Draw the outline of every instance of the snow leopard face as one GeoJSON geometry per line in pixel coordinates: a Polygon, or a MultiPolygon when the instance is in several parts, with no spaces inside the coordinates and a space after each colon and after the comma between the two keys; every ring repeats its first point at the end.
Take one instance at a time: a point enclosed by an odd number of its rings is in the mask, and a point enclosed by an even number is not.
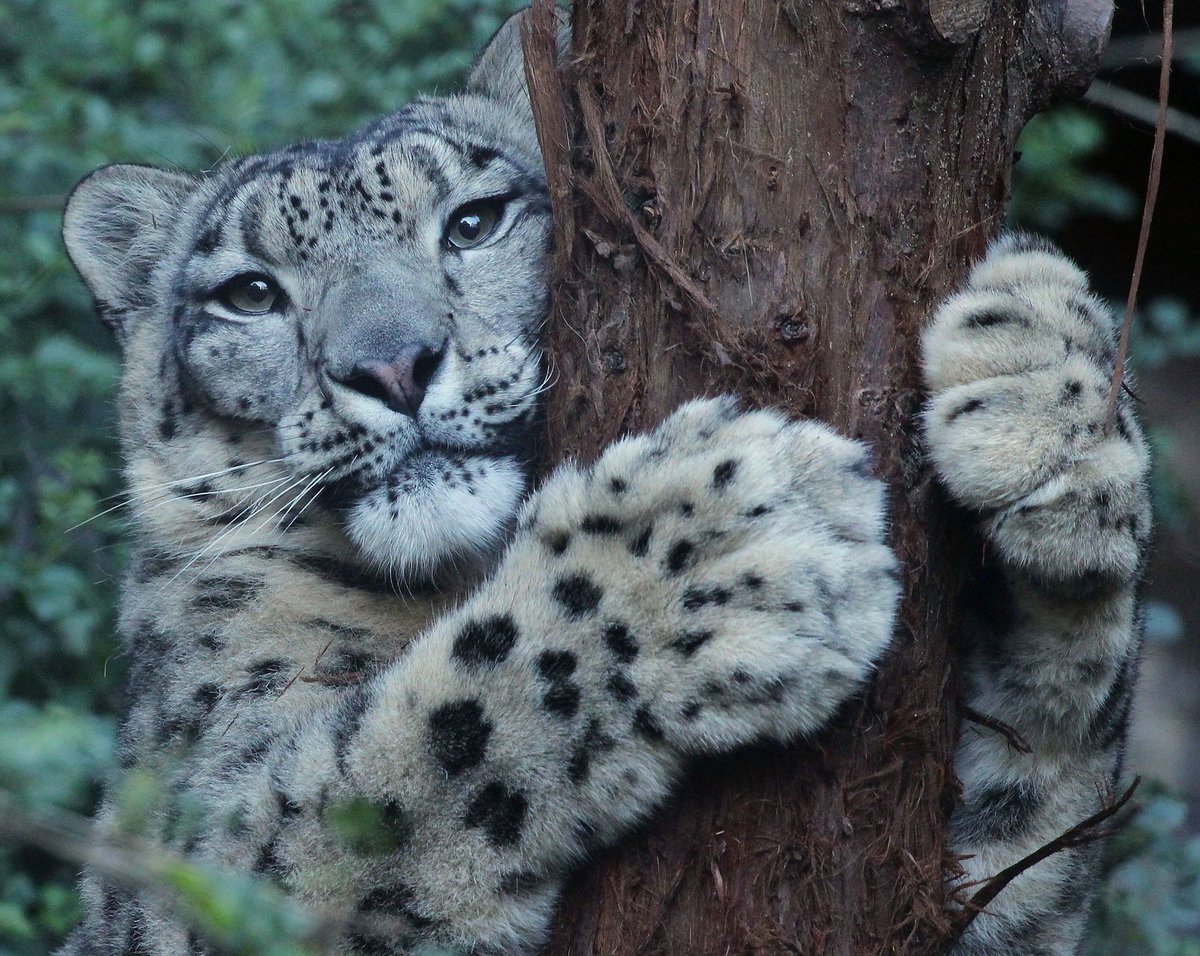
{"type": "MultiPolygon", "coordinates": [[[[110,166],[87,177],[71,197],[63,228],[70,255],[124,345],[123,426],[133,494],[169,483],[179,505],[149,519],[228,525],[243,511],[258,515],[280,534],[312,503],[334,519],[365,562],[411,581],[458,559],[490,552],[500,541],[523,495],[544,372],[537,338],[545,313],[551,211],[526,93],[518,30],[511,23],[484,52],[464,92],[446,98],[424,99],[341,140],[304,143],[232,162],[198,177],[138,166],[110,166]]],[[[182,535],[202,540],[203,528],[182,535]]]]}

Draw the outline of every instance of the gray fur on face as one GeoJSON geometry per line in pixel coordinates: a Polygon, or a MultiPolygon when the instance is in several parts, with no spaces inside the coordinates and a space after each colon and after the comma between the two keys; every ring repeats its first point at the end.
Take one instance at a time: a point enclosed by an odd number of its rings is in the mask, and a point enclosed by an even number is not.
{"type": "Polygon", "coordinates": [[[420,100],[342,140],[305,143],[235,161],[196,177],[136,166],[107,167],[84,180],[72,195],[63,228],[70,254],[130,356],[125,377],[127,439],[171,459],[174,444],[205,433],[232,458],[231,437],[273,428],[281,470],[324,492],[320,505],[333,507],[365,561],[402,579],[423,579],[449,561],[486,556],[498,545],[523,494],[543,370],[538,338],[546,307],[545,272],[551,222],[541,161],[524,90],[519,29],[511,21],[481,58],[463,94],[420,100]],[[221,293],[241,276],[256,276],[279,285],[279,303],[266,314],[247,316],[230,307],[221,293]],[[457,211],[484,201],[498,214],[491,233],[475,247],[458,249],[446,239],[457,211]],[[390,401],[380,380],[399,360],[401,373],[419,375],[420,403],[390,401]]]}

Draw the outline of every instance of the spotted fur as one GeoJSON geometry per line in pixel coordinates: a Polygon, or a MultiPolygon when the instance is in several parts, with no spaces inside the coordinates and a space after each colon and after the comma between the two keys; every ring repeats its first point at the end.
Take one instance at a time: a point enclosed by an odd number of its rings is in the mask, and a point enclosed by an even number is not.
{"type": "MultiPolygon", "coordinates": [[[[977,515],[988,548],[984,567],[973,583],[962,666],[969,706],[1012,727],[1029,748],[1025,753],[997,733],[967,724],[955,761],[964,795],[950,822],[950,847],[963,856],[964,884],[993,875],[1095,812],[1118,786],[1142,632],[1138,589],[1149,543],[1148,451],[1126,396],[1121,396],[1112,433],[1104,431],[1115,348],[1111,315],[1089,291],[1085,275],[1050,245],[1023,235],[999,240],[972,273],[966,289],[941,306],[924,338],[925,371],[931,395],[925,418],[930,454],[950,494],[977,515]]],[[[1058,853],[1019,876],[972,925],[958,953],[1059,955],[1078,951],[1097,877],[1099,844],[1058,853]]]]}
{"type": "MultiPolygon", "coordinates": [[[[336,952],[403,953],[431,944],[482,953],[528,952],[546,935],[564,878],[595,848],[611,844],[663,803],[687,758],[815,732],[864,681],[888,644],[897,596],[894,558],[882,542],[884,499],[860,446],[815,423],[792,423],[771,412],[741,413],[727,398],[687,404],[651,433],[613,444],[592,467],[564,465],[533,493],[526,482],[544,372],[537,336],[545,314],[549,207],[513,20],[483,54],[463,94],[419,101],[343,140],[300,144],[193,176],[139,167],[109,167],[82,181],[67,207],[64,234],[72,257],[125,350],[120,419],[136,530],[120,620],[131,664],[129,710],[120,735],[121,762],[163,781],[165,797],[143,830],[197,860],[267,877],[347,925],[336,952]],[[456,215],[483,199],[499,208],[493,233],[469,249],[447,241],[456,215]],[[231,305],[229,282],[249,273],[278,283],[278,306],[250,316],[231,305]],[[367,839],[338,824],[350,810],[375,822],[367,839]]],[[[1019,727],[1034,753],[1016,756],[991,737],[965,736],[959,760],[967,794],[951,826],[972,874],[986,874],[1092,804],[1114,777],[1136,655],[1134,586],[1148,529],[1144,490],[1145,452],[1127,409],[1113,438],[1097,432],[1096,388],[1112,337],[1073,267],[1037,246],[1000,245],[961,295],[942,308],[927,340],[931,454],[951,492],[979,513],[994,553],[990,629],[976,627],[968,667],[973,705],[1019,727]]],[[[1090,859],[1060,858],[1020,881],[964,943],[964,952],[1047,951],[1076,938],[1093,872],[1090,859]]],[[[190,954],[214,951],[165,893],[134,890],[85,877],[86,918],[65,953],[190,954]]],[[[105,806],[98,826],[115,827],[116,807],[105,806]]]]}

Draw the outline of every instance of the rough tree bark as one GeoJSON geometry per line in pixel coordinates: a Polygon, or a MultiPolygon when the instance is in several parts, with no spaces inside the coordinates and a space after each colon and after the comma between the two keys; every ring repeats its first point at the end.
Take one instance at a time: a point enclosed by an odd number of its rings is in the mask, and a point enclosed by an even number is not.
{"type": "Polygon", "coordinates": [[[1107,38],[1110,5],[1099,0],[575,0],[571,58],[555,73],[548,3],[527,40],[528,71],[556,216],[556,284],[548,341],[555,372],[548,425],[553,456],[589,458],[620,434],[652,424],[689,396],[733,390],[747,401],[822,419],[873,445],[878,472],[893,489],[893,543],[905,567],[905,601],[893,649],[870,690],[817,739],[784,752],[763,751],[697,769],[679,800],[640,836],[587,872],[565,901],[554,954],[929,953],[945,949],[943,825],[955,791],[950,759],[957,725],[948,639],[959,570],[971,561],[969,546],[940,502],[922,457],[915,417],[922,400],[917,361],[918,331],[935,301],[949,291],[1002,223],[1014,140],[1027,118],[1059,95],[1082,92],[1107,38]]]}

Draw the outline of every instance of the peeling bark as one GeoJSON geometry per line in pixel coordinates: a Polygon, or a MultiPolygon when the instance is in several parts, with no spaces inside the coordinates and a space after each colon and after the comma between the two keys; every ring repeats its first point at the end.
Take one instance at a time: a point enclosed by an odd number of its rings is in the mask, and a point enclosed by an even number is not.
{"type": "Polygon", "coordinates": [[[916,346],[922,321],[1002,224],[1014,139],[1028,116],[1058,94],[1077,91],[1099,61],[1111,11],[1097,0],[1008,3],[997,0],[781,0],[575,0],[571,59],[555,74],[550,10],[530,35],[528,71],[556,218],[555,295],[548,341],[556,376],[547,419],[553,456],[591,457],[622,433],[647,427],[692,395],[736,391],[746,402],[822,419],[873,446],[877,471],[892,487],[892,543],[904,564],[905,600],[893,648],[872,687],[818,737],[784,751],[764,750],[695,768],[679,799],[639,836],[587,871],[567,899],[551,954],[933,953],[945,940],[943,826],[955,792],[951,758],[957,723],[948,639],[958,576],[968,548],[924,465],[915,418],[922,401],[916,346]]]}

